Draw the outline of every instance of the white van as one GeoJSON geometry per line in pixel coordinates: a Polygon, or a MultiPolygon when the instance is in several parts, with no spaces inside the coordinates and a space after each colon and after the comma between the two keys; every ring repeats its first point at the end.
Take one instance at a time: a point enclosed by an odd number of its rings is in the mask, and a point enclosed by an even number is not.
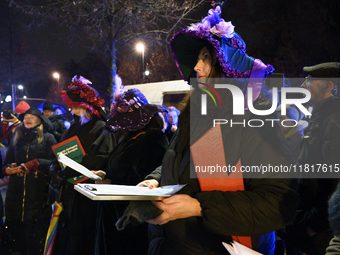
{"type": "Polygon", "coordinates": [[[178,109],[178,104],[183,100],[185,96],[190,90],[190,85],[186,82],[182,80],[177,80],[173,81],[168,81],[152,83],[141,84],[131,85],[126,85],[125,90],[136,88],[140,90],[145,96],[149,102],[151,104],[164,105],[168,107],[170,106],[174,106],[178,109]]]}

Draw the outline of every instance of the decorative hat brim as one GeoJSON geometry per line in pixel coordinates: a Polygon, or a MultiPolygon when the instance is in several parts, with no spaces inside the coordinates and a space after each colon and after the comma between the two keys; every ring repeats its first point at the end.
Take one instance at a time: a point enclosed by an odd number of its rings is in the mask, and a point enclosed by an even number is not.
{"type": "MultiPolygon", "coordinates": [[[[222,68],[222,70],[227,78],[250,78],[255,59],[247,55],[242,47],[238,43],[236,38],[220,38],[206,31],[194,31],[186,29],[182,29],[181,31],[175,34],[170,43],[171,47],[177,67],[181,74],[184,80],[190,84],[190,78],[196,78],[196,73],[194,70],[200,50],[208,44],[212,45],[216,56],[219,63],[222,68]]],[[[274,68],[270,65],[265,65],[264,78],[274,72],[274,68]]]]}
{"type": "Polygon", "coordinates": [[[120,130],[127,131],[135,131],[143,128],[147,125],[148,125],[154,115],[159,112],[163,112],[166,111],[163,107],[159,105],[147,104],[148,105],[143,105],[137,110],[131,111],[133,112],[120,113],[114,114],[116,115],[109,119],[106,125],[107,126],[114,132],[116,132],[120,130]]]}
{"type": "Polygon", "coordinates": [[[59,91],[59,93],[62,99],[66,105],[70,108],[74,108],[79,107],[88,110],[101,119],[106,120],[105,114],[101,108],[99,107],[95,107],[90,104],[85,100],[81,98],[78,94],[74,94],[74,93],[68,91],[62,90],[63,91],[59,91]]]}

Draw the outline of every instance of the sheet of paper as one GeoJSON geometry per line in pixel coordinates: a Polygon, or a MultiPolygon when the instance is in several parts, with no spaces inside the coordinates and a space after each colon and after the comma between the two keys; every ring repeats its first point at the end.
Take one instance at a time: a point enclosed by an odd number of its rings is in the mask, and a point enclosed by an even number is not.
{"type": "Polygon", "coordinates": [[[235,241],[234,240],[232,244],[228,244],[224,242],[222,242],[222,243],[227,250],[231,255],[262,255],[262,254],[251,249],[235,241]]]}
{"type": "Polygon", "coordinates": [[[79,184],[81,183],[77,184],[77,185],[97,195],[113,195],[136,196],[159,196],[170,195],[174,194],[178,191],[186,185],[178,185],[166,186],[162,188],[156,188],[150,189],[147,187],[143,187],[123,185],[103,184],[79,184]]]}
{"type": "Polygon", "coordinates": [[[68,157],[62,153],[60,153],[58,157],[58,161],[77,171],[82,174],[94,180],[102,180],[100,176],[94,174],[89,170],[85,167],[68,157]]]}

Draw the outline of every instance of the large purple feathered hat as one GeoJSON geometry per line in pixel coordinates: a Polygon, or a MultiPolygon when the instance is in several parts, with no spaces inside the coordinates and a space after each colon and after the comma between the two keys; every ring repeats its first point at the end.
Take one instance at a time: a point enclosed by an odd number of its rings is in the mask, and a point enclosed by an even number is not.
{"type": "Polygon", "coordinates": [[[252,58],[246,54],[246,45],[240,36],[234,31],[234,27],[231,22],[227,22],[220,18],[221,11],[218,5],[215,10],[209,10],[208,15],[199,23],[191,25],[188,29],[183,29],[172,38],[170,43],[176,64],[184,80],[190,84],[190,78],[196,78],[196,73],[194,70],[200,50],[208,43],[212,45],[218,61],[222,68],[222,70],[227,78],[264,78],[274,72],[274,68],[270,65],[264,64],[261,60],[252,58]]]}
{"type": "Polygon", "coordinates": [[[115,94],[114,98],[114,102],[112,103],[110,112],[111,118],[108,120],[107,125],[114,133],[120,130],[127,131],[135,131],[144,128],[151,120],[153,116],[159,112],[167,111],[161,106],[159,105],[150,104],[142,92],[138,89],[129,89],[129,90],[119,94],[115,94]]]}

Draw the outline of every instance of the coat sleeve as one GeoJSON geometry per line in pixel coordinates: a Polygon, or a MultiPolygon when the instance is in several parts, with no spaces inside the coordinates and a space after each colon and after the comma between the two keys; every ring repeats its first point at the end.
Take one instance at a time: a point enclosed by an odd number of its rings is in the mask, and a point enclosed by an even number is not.
{"type": "Polygon", "coordinates": [[[160,183],[161,178],[162,166],[157,167],[152,173],[151,173],[145,177],[145,180],[149,180],[153,179],[157,180],[160,183]]]}
{"type": "Polygon", "coordinates": [[[8,164],[16,163],[15,161],[14,152],[14,148],[12,144],[12,142],[8,148],[4,162],[2,169],[3,174],[4,174],[5,176],[4,171],[8,164]]]}
{"type": "Polygon", "coordinates": [[[46,133],[43,135],[45,136],[44,139],[46,139],[46,147],[45,156],[42,158],[37,158],[39,163],[37,170],[47,175],[49,174],[48,172],[48,168],[50,165],[52,161],[52,160],[50,157],[50,155],[52,151],[52,146],[56,144],[57,143],[54,136],[52,134],[46,133]]]}
{"type": "MultiPolygon", "coordinates": [[[[214,234],[224,235],[248,236],[265,234],[283,227],[293,220],[298,205],[297,184],[297,179],[277,178],[274,173],[266,178],[259,176],[254,176],[244,179],[245,191],[215,191],[199,192],[196,196],[201,205],[203,218],[201,222],[208,231],[214,234]]],[[[241,136],[241,142],[240,153],[242,165],[244,166],[274,165],[288,165],[291,161],[289,154],[281,145],[285,143],[281,136],[274,130],[263,130],[245,128],[241,136]]]]}

